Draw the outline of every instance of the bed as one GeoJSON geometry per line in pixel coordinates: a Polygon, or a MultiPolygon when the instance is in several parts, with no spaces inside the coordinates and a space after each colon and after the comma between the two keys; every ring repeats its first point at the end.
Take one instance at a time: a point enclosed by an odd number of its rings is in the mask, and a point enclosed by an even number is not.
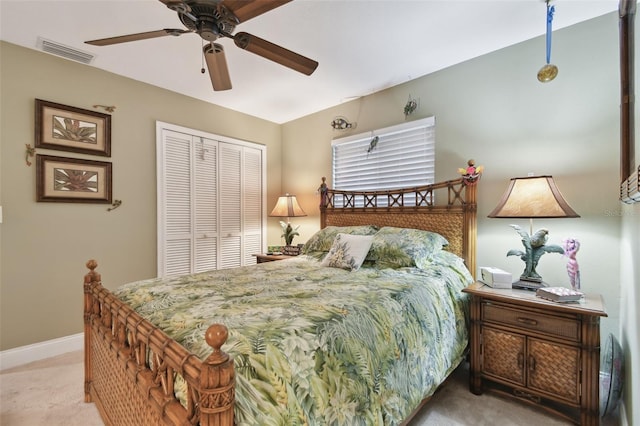
{"type": "Polygon", "coordinates": [[[476,181],[462,178],[427,186],[390,191],[348,192],[323,188],[320,195],[321,230],[306,243],[302,255],[288,260],[165,279],[151,279],[125,285],[111,292],[102,286],[95,259],[86,263],[90,271],[84,278],[85,402],[94,402],[106,424],[147,425],[319,424],[406,424],[466,356],[468,311],[462,289],[472,281],[476,266],[476,181]],[[344,263],[345,242],[362,249],[359,264],[344,263]],[[400,244],[407,258],[395,265],[398,257],[389,257],[390,242],[400,244]]]}

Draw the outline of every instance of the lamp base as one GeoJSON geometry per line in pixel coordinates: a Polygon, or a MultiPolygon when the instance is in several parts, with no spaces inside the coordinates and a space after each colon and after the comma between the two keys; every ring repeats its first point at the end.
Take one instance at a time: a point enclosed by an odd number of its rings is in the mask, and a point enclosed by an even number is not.
{"type": "Polygon", "coordinates": [[[523,289],[528,290],[535,291],[540,288],[550,286],[546,283],[542,282],[520,280],[513,283],[512,284],[512,288],[519,289],[523,289]]]}

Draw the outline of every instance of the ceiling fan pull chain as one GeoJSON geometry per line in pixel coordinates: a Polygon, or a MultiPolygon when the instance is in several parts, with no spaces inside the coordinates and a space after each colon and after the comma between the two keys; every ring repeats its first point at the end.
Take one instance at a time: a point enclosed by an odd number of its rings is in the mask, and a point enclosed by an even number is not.
{"type": "Polygon", "coordinates": [[[201,39],[202,44],[201,55],[201,73],[203,74],[205,73],[204,60],[204,39],[201,39]]]}

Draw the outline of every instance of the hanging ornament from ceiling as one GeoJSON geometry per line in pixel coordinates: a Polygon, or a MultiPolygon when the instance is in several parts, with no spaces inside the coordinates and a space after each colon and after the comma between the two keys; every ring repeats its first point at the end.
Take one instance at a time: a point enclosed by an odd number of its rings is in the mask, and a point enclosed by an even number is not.
{"type": "Polygon", "coordinates": [[[558,72],[557,66],[550,63],[551,51],[552,25],[553,17],[555,10],[555,6],[550,6],[550,0],[546,0],[546,6],[547,10],[546,17],[546,63],[539,71],[537,75],[538,81],[545,83],[551,81],[557,76],[558,72]]]}

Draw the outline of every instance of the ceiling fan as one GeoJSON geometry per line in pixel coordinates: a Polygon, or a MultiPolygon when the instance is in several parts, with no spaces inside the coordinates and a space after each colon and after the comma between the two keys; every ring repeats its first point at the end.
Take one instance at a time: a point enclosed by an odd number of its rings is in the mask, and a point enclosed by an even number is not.
{"type": "Polygon", "coordinates": [[[204,40],[210,42],[203,46],[203,51],[214,90],[218,91],[231,89],[232,87],[223,46],[213,42],[222,37],[233,39],[236,46],[304,74],[311,75],[318,66],[318,62],[246,32],[233,33],[237,25],[285,4],[293,0],[159,0],[176,13],[186,29],[165,29],[87,41],[85,43],[98,46],[103,46],[171,35],[176,36],[187,33],[197,33],[204,40]]]}

